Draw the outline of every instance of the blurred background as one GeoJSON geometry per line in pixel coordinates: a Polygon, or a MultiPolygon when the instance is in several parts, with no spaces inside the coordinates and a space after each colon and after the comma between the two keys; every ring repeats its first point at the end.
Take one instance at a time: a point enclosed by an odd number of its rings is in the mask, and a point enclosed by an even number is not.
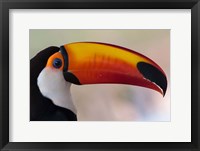
{"type": "Polygon", "coordinates": [[[144,55],[156,62],[164,71],[167,74],[168,86],[164,99],[161,94],[153,90],[141,87],[119,84],[108,84],[82,85],[81,86],[73,85],[71,87],[72,98],[77,109],[78,120],[83,121],[156,121],[170,121],[170,30],[166,29],[154,29],[142,30],[138,29],[112,30],[82,30],[76,29],[72,30],[64,29],[30,29],[29,33],[30,59],[40,51],[50,46],[60,46],[68,43],[84,41],[104,42],[121,46],[131,49],[144,55]]]}

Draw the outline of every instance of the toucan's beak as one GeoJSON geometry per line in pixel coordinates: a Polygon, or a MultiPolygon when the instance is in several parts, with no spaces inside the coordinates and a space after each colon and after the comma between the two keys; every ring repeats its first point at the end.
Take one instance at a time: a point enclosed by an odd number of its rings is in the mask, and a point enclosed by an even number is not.
{"type": "Polygon", "coordinates": [[[148,58],[140,54],[129,49],[114,45],[102,43],[92,42],[80,42],[74,43],[64,45],[60,47],[64,60],[64,76],[66,80],[75,84],[89,84],[110,83],[127,84],[140,86],[148,88],[155,90],[159,92],[164,96],[166,92],[167,86],[167,79],[165,74],[161,68],[154,62],[148,58]]]}

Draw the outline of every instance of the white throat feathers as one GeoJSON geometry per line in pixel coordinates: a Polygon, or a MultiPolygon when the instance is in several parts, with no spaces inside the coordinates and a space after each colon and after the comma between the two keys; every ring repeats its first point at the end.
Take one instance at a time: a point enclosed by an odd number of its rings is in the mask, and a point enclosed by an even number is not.
{"type": "Polygon", "coordinates": [[[67,82],[64,78],[62,71],[58,70],[59,69],[54,69],[47,67],[45,67],[41,72],[38,77],[37,82],[39,89],[43,96],[44,96],[52,100],[55,105],[63,107],[68,109],[72,111],[76,114],[76,109],[73,103],[71,95],[70,90],[71,83],[67,82]]]}

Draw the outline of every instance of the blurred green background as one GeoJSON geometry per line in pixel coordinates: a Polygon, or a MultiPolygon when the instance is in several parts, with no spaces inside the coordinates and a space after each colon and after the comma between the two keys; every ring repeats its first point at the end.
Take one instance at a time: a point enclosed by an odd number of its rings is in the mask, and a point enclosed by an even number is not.
{"type": "Polygon", "coordinates": [[[78,112],[78,120],[87,121],[170,121],[170,29],[143,29],[109,30],[80,30],[75,29],[71,30],[65,29],[30,29],[29,32],[30,59],[40,51],[50,46],[61,46],[61,45],[74,42],[87,41],[101,42],[119,45],[136,51],[152,59],[163,69],[167,76],[168,86],[166,94],[164,98],[158,92],[148,89],[136,86],[117,84],[102,84],[78,86],[72,84],[71,91],[73,100],[78,112]]]}

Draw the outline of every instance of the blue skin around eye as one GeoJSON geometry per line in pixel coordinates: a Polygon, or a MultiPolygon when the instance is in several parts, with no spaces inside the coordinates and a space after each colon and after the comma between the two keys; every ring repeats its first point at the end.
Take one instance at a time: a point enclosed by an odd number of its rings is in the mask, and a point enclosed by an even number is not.
{"type": "Polygon", "coordinates": [[[55,68],[60,68],[62,66],[62,62],[61,59],[57,58],[55,60],[54,58],[53,65],[55,68]]]}

